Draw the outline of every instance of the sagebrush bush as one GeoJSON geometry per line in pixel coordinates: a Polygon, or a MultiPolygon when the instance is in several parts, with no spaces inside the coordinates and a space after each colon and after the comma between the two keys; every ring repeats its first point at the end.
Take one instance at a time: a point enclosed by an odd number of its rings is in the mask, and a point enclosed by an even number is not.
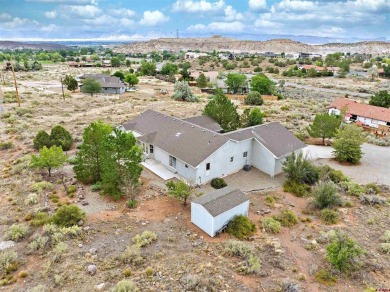
{"type": "Polygon", "coordinates": [[[286,181],[283,186],[284,187],[284,191],[287,192],[291,193],[297,196],[298,197],[303,197],[308,195],[310,187],[308,185],[293,181],[286,181]]]}
{"type": "Polygon", "coordinates": [[[337,277],[331,274],[328,270],[324,269],[320,269],[322,270],[317,271],[315,275],[316,281],[322,284],[329,285],[334,285],[337,281],[337,277]]]}
{"type": "Polygon", "coordinates": [[[8,274],[12,272],[17,270],[18,266],[17,262],[18,256],[18,255],[16,252],[12,251],[4,251],[0,253],[0,277],[4,274],[8,274]]]}
{"type": "Polygon", "coordinates": [[[26,226],[22,224],[14,224],[12,225],[11,225],[6,233],[6,239],[7,239],[15,241],[19,241],[26,237],[28,231],[26,226]]]}
{"type": "Polygon", "coordinates": [[[243,242],[231,240],[228,240],[225,246],[225,252],[231,256],[236,256],[242,258],[243,262],[238,264],[237,268],[237,272],[245,274],[257,273],[260,272],[261,266],[261,262],[259,257],[255,253],[254,248],[247,244],[243,242]]]}
{"type": "Polygon", "coordinates": [[[381,243],[379,249],[380,252],[388,255],[390,254],[390,243],[386,243],[388,242],[384,243],[381,243]]]}
{"type": "Polygon", "coordinates": [[[290,210],[282,210],[279,215],[272,217],[276,220],[280,222],[282,226],[289,227],[290,227],[298,223],[298,219],[294,212],[290,210]]]}
{"type": "Polygon", "coordinates": [[[233,218],[228,224],[227,229],[226,227],[226,232],[234,236],[239,239],[242,239],[247,238],[253,235],[256,231],[256,227],[254,223],[247,217],[242,215],[238,215],[233,218]]]}
{"type": "Polygon", "coordinates": [[[40,192],[44,190],[52,190],[53,188],[53,184],[49,182],[43,181],[42,182],[38,182],[33,184],[32,187],[33,191],[40,192]]]}
{"type": "Polygon", "coordinates": [[[337,184],[344,181],[349,181],[349,178],[343,174],[343,172],[339,170],[336,170],[327,165],[325,165],[320,168],[321,174],[321,178],[322,176],[323,180],[330,180],[337,184]]]}
{"type": "Polygon", "coordinates": [[[337,192],[337,186],[332,182],[320,182],[314,189],[313,191],[314,195],[314,202],[316,207],[320,209],[329,208],[331,208],[341,204],[341,198],[337,192]]]}
{"type": "Polygon", "coordinates": [[[381,193],[381,189],[380,186],[375,183],[369,183],[364,186],[365,191],[370,194],[379,194],[381,193]]]}
{"type": "Polygon", "coordinates": [[[72,205],[65,205],[58,208],[52,217],[52,222],[57,225],[59,226],[68,227],[75,225],[77,225],[80,220],[85,220],[85,214],[78,206],[72,205]]]}
{"type": "Polygon", "coordinates": [[[319,180],[320,174],[320,169],[312,164],[309,160],[303,157],[303,153],[296,155],[293,151],[293,154],[288,157],[283,163],[283,170],[285,173],[288,182],[293,182],[301,184],[313,185],[319,180]]]}
{"type": "Polygon", "coordinates": [[[41,226],[45,224],[50,223],[51,219],[51,218],[47,213],[43,212],[39,212],[35,214],[34,213],[33,218],[30,223],[31,225],[36,227],[41,226]]]}
{"type": "Polygon", "coordinates": [[[136,285],[132,281],[128,280],[122,280],[116,284],[114,290],[112,291],[117,292],[134,292],[139,291],[139,290],[136,285]]]}
{"type": "Polygon", "coordinates": [[[354,182],[350,181],[344,181],[339,184],[341,187],[345,192],[345,194],[358,197],[363,194],[364,194],[364,189],[358,184],[354,182]]]}
{"type": "Polygon", "coordinates": [[[386,230],[383,236],[383,242],[390,243],[390,230],[386,230]]]}
{"type": "Polygon", "coordinates": [[[127,264],[131,264],[138,265],[142,263],[143,259],[143,258],[141,255],[141,251],[139,246],[135,245],[130,245],[132,246],[128,246],[124,252],[122,253],[120,257],[123,262],[127,264]]]}
{"type": "Polygon", "coordinates": [[[332,210],[328,209],[323,209],[320,214],[320,217],[323,222],[328,225],[335,224],[337,223],[339,219],[339,215],[337,211],[332,210]]]}
{"type": "Polygon", "coordinates": [[[360,201],[362,204],[375,205],[386,205],[387,203],[387,199],[383,197],[376,195],[361,195],[360,197],[360,201]]]}
{"type": "Polygon", "coordinates": [[[211,186],[216,189],[220,189],[226,187],[227,185],[227,183],[223,180],[225,179],[219,178],[215,178],[211,180],[211,186]]]}
{"type": "Polygon", "coordinates": [[[273,218],[271,217],[267,217],[261,220],[262,226],[265,230],[266,232],[273,233],[279,233],[281,229],[281,223],[273,218]]]}
{"type": "Polygon", "coordinates": [[[35,193],[30,193],[25,200],[25,204],[28,205],[33,205],[38,203],[38,195],[35,193]]]}
{"type": "Polygon", "coordinates": [[[244,103],[248,105],[262,105],[264,101],[263,100],[260,93],[256,91],[252,91],[246,95],[244,99],[244,103]]]}
{"type": "Polygon", "coordinates": [[[146,230],[141,235],[137,234],[132,240],[134,244],[140,247],[142,247],[146,246],[150,244],[154,241],[157,240],[157,234],[154,232],[146,230]]]}

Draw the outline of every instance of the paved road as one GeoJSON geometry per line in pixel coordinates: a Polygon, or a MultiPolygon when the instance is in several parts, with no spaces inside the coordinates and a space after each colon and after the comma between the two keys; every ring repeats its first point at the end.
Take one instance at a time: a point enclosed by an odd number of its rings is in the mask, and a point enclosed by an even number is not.
{"type": "Polygon", "coordinates": [[[336,169],[340,170],[348,176],[352,178],[358,183],[365,184],[372,182],[376,182],[382,184],[390,185],[390,177],[389,173],[390,167],[390,147],[383,147],[365,143],[362,146],[362,150],[364,154],[359,165],[342,165],[331,158],[333,149],[332,147],[320,146],[315,146],[309,145],[308,150],[311,156],[316,158],[315,164],[326,164],[336,169]]]}
{"type": "MultiPolygon", "coordinates": [[[[372,96],[371,94],[342,90],[326,88],[318,87],[307,85],[298,84],[290,82],[285,82],[285,86],[284,84],[285,87],[291,86],[290,87],[300,88],[309,90],[327,92],[339,94],[344,96],[347,94],[351,96],[354,96],[366,98],[372,96]]],[[[272,79],[274,78],[270,79],[275,82],[277,82],[280,80],[276,79],[272,79]]]]}

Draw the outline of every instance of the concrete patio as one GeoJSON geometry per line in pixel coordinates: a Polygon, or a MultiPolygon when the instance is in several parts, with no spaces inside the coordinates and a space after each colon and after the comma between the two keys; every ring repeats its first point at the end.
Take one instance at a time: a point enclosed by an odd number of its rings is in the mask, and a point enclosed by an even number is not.
{"type": "Polygon", "coordinates": [[[177,174],[174,173],[165,167],[164,165],[153,159],[146,159],[145,161],[140,164],[142,165],[149,170],[165,181],[177,177],[175,178],[179,178],[177,174]]]}

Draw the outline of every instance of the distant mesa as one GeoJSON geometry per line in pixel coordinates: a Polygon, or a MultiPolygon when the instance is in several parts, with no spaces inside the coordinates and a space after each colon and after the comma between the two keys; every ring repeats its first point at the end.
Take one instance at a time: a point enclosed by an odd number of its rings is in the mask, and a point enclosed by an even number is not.
{"type": "Polygon", "coordinates": [[[46,43],[42,42],[32,43],[25,42],[5,41],[0,41],[0,50],[14,50],[21,49],[42,50],[54,50],[69,49],[69,47],[68,46],[54,43],[46,43]]]}

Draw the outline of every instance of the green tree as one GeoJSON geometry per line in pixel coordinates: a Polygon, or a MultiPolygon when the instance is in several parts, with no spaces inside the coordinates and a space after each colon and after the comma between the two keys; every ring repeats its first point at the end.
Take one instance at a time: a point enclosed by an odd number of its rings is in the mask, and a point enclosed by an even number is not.
{"type": "Polygon", "coordinates": [[[133,74],[127,74],[125,77],[125,82],[126,82],[131,86],[133,86],[139,83],[139,80],[137,76],[133,74]]]}
{"type": "Polygon", "coordinates": [[[176,82],[174,86],[174,93],[172,97],[175,100],[186,101],[193,102],[198,101],[197,97],[193,95],[193,94],[190,87],[187,82],[183,81],[182,82],[178,81],[180,82],[176,82]]]}
{"type": "Polygon", "coordinates": [[[73,77],[69,75],[66,75],[63,81],[63,84],[67,85],[67,89],[74,92],[78,87],[78,83],[76,79],[73,77]]]}
{"type": "Polygon", "coordinates": [[[237,93],[240,87],[244,86],[246,83],[247,77],[243,74],[233,73],[231,73],[227,75],[227,80],[226,78],[225,83],[229,88],[233,90],[233,93],[237,93]]]}
{"type": "Polygon", "coordinates": [[[164,64],[162,68],[160,73],[164,75],[172,75],[176,74],[178,69],[177,65],[176,65],[172,63],[168,62],[169,63],[164,64]]]}
{"type": "Polygon", "coordinates": [[[42,130],[38,132],[33,141],[34,149],[39,150],[43,148],[45,145],[48,149],[49,148],[52,146],[52,142],[50,136],[46,131],[42,130]]]}
{"type": "Polygon", "coordinates": [[[114,129],[112,134],[105,137],[105,141],[103,143],[104,150],[101,162],[102,166],[101,180],[102,184],[102,193],[111,196],[116,199],[118,199],[124,194],[132,193],[132,192],[138,185],[138,181],[142,171],[142,167],[140,164],[142,161],[142,152],[137,143],[136,139],[132,133],[128,133],[117,129],[114,129]]]}
{"type": "Polygon", "coordinates": [[[317,72],[314,68],[310,68],[307,72],[307,76],[309,77],[313,77],[312,78],[317,76],[317,72]]]}
{"type": "Polygon", "coordinates": [[[256,91],[252,91],[246,95],[244,99],[244,103],[248,105],[261,105],[263,104],[263,100],[260,93],[256,91]]]}
{"type": "Polygon", "coordinates": [[[253,235],[256,231],[256,226],[248,217],[241,215],[237,215],[229,222],[227,228],[226,227],[226,232],[234,236],[239,239],[244,239],[249,237],[253,235]]]}
{"type": "Polygon", "coordinates": [[[153,62],[148,62],[143,60],[141,63],[140,71],[142,75],[153,76],[156,74],[156,64],[153,62]]]}
{"type": "Polygon", "coordinates": [[[248,120],[246,126],[247,127],[249,127],[259,125],[263,123],[263,114],[260,109],[261,108],[255,108],[251,109],[248,116],[248,120]]]}
{"type": "Polygon", "coordinates": [[[112,132],[112,128],[111,126],[100,121],[91,123],[84,131],[83,136],[83,142],[80,147],[80,150],[77,152],[74,164],[74,169],[77,179],[85,183],[94,183],[101,181],[102,171],[102,158],[105,154],[105,142],[107,138],[112,132]]]}
{"type": "Polygon", "coordinates": [[[316,167],[308,160],[304,157],[302,152],[297,155],[293,152],[286,160],[283,164],[283,170],[285,173],[287,180],[290,181],[302,184],[314,185],[319,179],[320,175],[320,170],[316,167]]]}
{"type": "Polygon", "coordinates": [[[71,135],[66,129],[59,125],[58,125],[54,127],[53,127],[51,131],[50,137],[52,145],[55,145],[62,148],[63,151],[68,151],[71,147],[73,143],[73,139],[71,135]]]}
{"type": "Polygon", "coordinates": [[[313,191],[314,195],[314,203],[317,208],[321,209],[328,208],[332,208],[340,204],[341,202],[341,198],[338,193],[337,190],[337,185],[331,181],[326,181],[328,182],[323,182],[319,183],[313,191]]]}
{"type": "Polygon", "coordinates": [[[38,156],[32,155],[30,166],[34,168],[48,169],[49,176],[51,176],[51,170],[54,168],[60,167],[67,161],[67,157],[64,153],[61,147],[53,146],[49,148],[48,149],[45,145],[40,151],[38,156]]]}
{"type": "Polygon", "coordinates": [[[345,233],[341,231],[336,231],[331,243],[327,246],[326,250],[327,254],[327,260],[331,263],[333,267],[337,269],[341,272],[346,272],[355,270],[358,266],[358,260],[363,253],[363,250],[345,233]]]}
{"type": "Polygon", "coordinates": [[[52,217],[52,219],[53,223],[59,226],[64,227],[70,227],[76,225],[77,225],[80,220],[85,220],[85,214],[78,206],[72,205],[65,205],[58,208],[52,217]]]}
{"type": "Polygon", "coordinates": [[[322,142],[324,143],[326,138],[330,139],[330,138],[334,137],[335,134],[337,130],[340,126],[341,124],[341,118],[338,116],[334,115],[330,115],[327,113],[323,113],[321,114],[317,114],[315,117],[314,122],[307,127],[307,130],[310,136],[314,138],[322,138],[322,142]]]}
{"type": "Polygon", "coordinates": [[[125,79],[125,76],[123,72],[121,71],[117,71],[111,76],[114,76],[120,78],[121,82],[122,81],[125,79]]]}
{"type": "Polygon", "coordinates": [[[121,63],[119,58],[117,57],[112,57],[111,60],[111,66],[114,67],[120,67],[120,63],[121,63]]]}
{"type": "Polygon", "coordinates": [[[217,90],[216,96],[205,106],[204,113],[205,115],[209,116],[219,123],[225,132],[227,132],[235,130],[239,127],[240,123],[240,117],[237,111],[237,106],[234,105],[221,90],[217,90]]]}
{"type": "Polygon", "coordinates": [[[363,156],[363,153],[360,146],[364,143],[365,139],[363,132],[361,128],[354,124],[347,124],[344,128],[340,129],[336,132],[334,141],[333,145],[332,145],[334,149],[333,153],[335,154],[335,159],[340,162],[348,162],[353,164],[357,164],[363,156]]]}
{"type": "Polygon", "coordinates": [[[196,82],[197,80],[197,87],[202,88],[208,87],[207,86],[208,81],[206,77],[202,72],[197,79],[196,82]]]}
{"type": "Polygon", "coordinates": [[[176,183],[172,181],[167,182],[166,185],[168,189],[168,195],[183,201],[183,205],[185,206],[187,202],[187,200],[192,193],[193,191],[193,187],[189,185],[181,179],[180,181],[176,183]]]}
{"type": "Polygon", "coordinates": [[[390,94],[387,90],[383,90],[376,93],[372,96],[371,97],[369,103],[371,105],[388,108],[390,108],[390,94]]]}
{"type": "Polygon", "coordinates": [[[99,93],[102,91],[102,87],[100,83],[96,80],[92,78],[86,78],[81,88],[81,92],[91,94],[92,97],[94,93],[99,93]]]}
{"type": "Polygon", "coordinates": [[[262,95],[271,95],[273,94],[275,89],[274,90],[275,85],[273,81],[272,81],[266,76],[262,73],[260,73],[252,78],[251,83],[251,90],[259,92],[262,95]]]}

